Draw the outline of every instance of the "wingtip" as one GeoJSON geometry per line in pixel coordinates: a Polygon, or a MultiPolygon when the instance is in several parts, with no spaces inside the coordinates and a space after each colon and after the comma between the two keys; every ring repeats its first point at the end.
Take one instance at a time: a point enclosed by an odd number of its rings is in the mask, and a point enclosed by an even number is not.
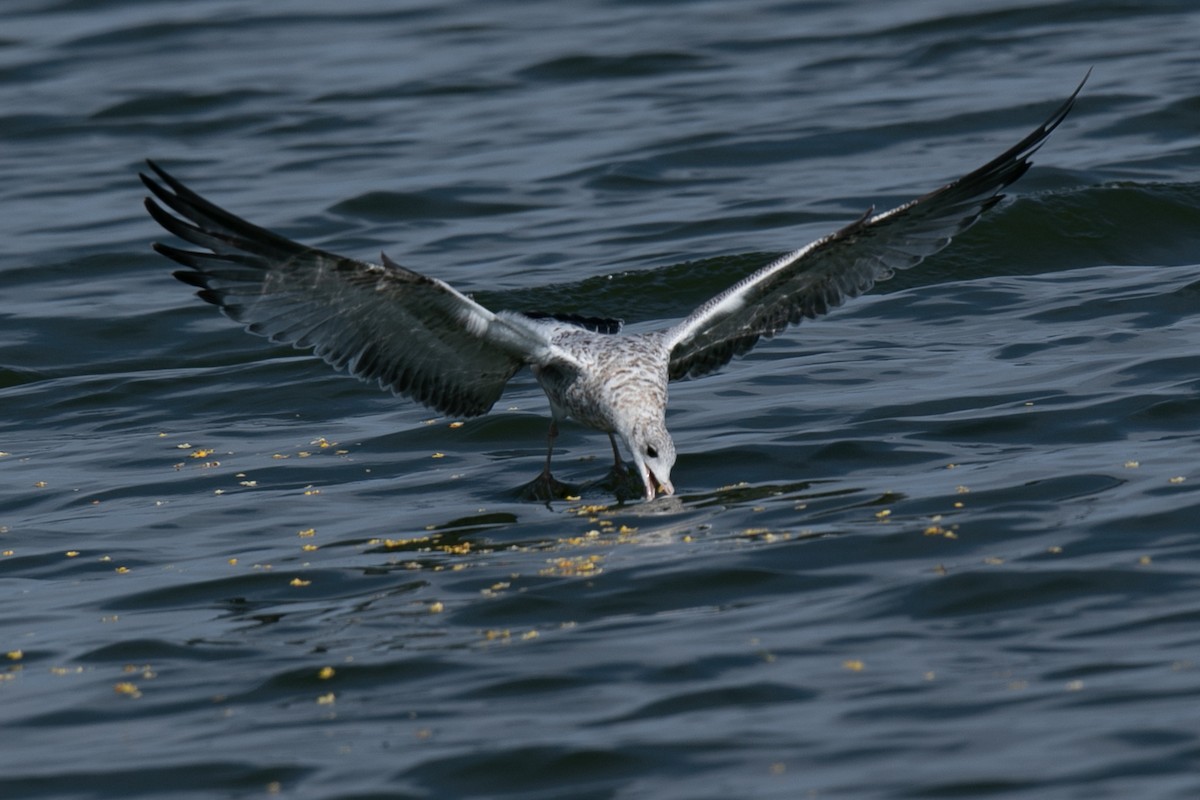
{"type": "MultiPolygon", "coordinates": [[[[146,168],[160,179],[165,181],[169,177],[159,164],[150,158],[145,158],[144,161],[146,168]]],[[[153,179],[144,172],[139,171],[139,176],[143,182],[149,184],[153,179]]]]}
{"type": "MultiPolygon", "coordinates": [[[[152,159],[146,157],[145,161],[146,165],[156,178],[177,194],[181,194],[186,191],[180,182],[165,169],[152,159]]],[[[161,190],[161,185],[151,177],[144,173],[139,173],[139,176],[146,185],[152,189],[157,185],[161,190]]]]}
{"type": "Polygon", "coordinates": [[[1093,67],[1089,67],[1081,80],[1075,89],[1053,114],[1044,126],[1046,136],[1054,130],[1062,123],[1072,110],[1082,90],[1092,74],[1093,67]]]}
{"type": "MultiPolygon", "coordinates": [[[[209,288],[206,278],[206,276],[194,270],[176,270],[172,272],[172,276],[177,280],[181,282],[197,288],[205,289],[209,288]]],[[[155,248],[157,251],[157,244],[155,248]]]]}
{"type": "MultiPolygon", "coordinates": [[[[170,205],[170,198],[178,194],[180,188],[178,182],[168,173],[152,160],[146,158],[146,163],[154,175],[139,171],[138,176],[146,189],[150,191],[153,196],[170,205]]],[[[146,202],[147,209],[153,215],[151,198],[147,197],[146,202]]]]}

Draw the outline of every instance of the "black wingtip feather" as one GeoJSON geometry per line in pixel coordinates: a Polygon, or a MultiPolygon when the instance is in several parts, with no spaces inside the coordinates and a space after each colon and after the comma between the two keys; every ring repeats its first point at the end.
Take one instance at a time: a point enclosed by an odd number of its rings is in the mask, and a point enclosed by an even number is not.
{"type": "Polygon", "coordinates": [[[202,274],[202,259],[210,258],[210,254],[184,250],[156,241],[151,247],[158,253],[180,264],[198,271],[194,274],[202,274]]]}
{"type": "Polygon", "coordinates": [[[1031,158],[1041,147],[1050,135],[1067,117],[1075,106],[1078,97],[1091,74],[1090,67],[1072,94],[1056,109],[1044,123],[1003,153],[988,163],[960,179],[955,183],[966,185],[991,177],[997,181],[997,191],[1010,185],[1023,176],[1032,165],[1031,158]]]}
{"type": "Polygon", "coordinates": [[[192,270],[176,270],[171,274],[174,278],[183,283],[197,288],[206,289],[208,285],[206,276],[199,272],[192,270]]]}
{"type": "Polygon", "coordinates": [[[236,319],[235,310],[229,307],[225,301],[225,297],[223,293],[210,289],[203,289],[195,295],[206,302],[219,307],[229,316],[236,319]]]}
{"type": "Polygon", "coordinates": [[[140,179],[162,205],[179,215],[187,222],[173,217],[160,207],[158,215],[147,205],[148,210],[157,221],[173,233],[188,241],[208,247],[209,241],[194,241],[196,237],[218,240],[235,249],[280,259],[313,249],[240,218],[194,192],[152,160],[147,159],[147,165],[162,183],[143,173],[139,173],[140,179]]]}
{"type": "Polygon", "coordinates": [[[193,243],[204,245],[197,239],[205,237],[205,233],[197,227],[171,214],[152,198],[146,198],[143,203],[147,211],[154,220],[167,231],[180,238],[193,243]]]}

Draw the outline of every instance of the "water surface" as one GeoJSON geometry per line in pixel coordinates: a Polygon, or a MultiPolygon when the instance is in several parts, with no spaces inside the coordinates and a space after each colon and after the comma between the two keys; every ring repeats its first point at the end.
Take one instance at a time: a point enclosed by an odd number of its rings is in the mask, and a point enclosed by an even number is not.
{"type": "MultiPolygon", "coordinates": [[[[1194,798],[1199,794],[1200,448],[1200,141],[1194,4],[960,3],[448,3],[46,2],[10,3],[0,39],[0,410],[0,726],[0,796],[19,798],[241,797],[350,798],[1194,798]],[[296,238],[362,259],[386,252],[493,305],[606,314],[649,325],[677,318],[748,271],[862,213],[908,200],[987,161],[1041,122],[1093,67],[1078,106],[1004,203],[943,253],[820,321],[802,325],[707,379],[673,385],[669,422],[678,443],[677,497],[621,506],[599,486],[549,508],[515,498],[544,458],[546,400],[526,373],[489,415],[462,425],[331,372],[315,359],[246,335],[179,284],[148,243],[162,234],[144,212],[136,172],[150,156],[229,209],[296,238]]],[[[606,437],[570,426],[555,457],[559,477],[588,485],[608,469],[606,437]]]]}

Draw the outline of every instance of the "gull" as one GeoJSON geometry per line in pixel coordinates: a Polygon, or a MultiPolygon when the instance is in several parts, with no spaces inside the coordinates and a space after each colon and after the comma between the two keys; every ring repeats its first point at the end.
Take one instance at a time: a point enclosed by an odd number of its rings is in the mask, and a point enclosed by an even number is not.
{"type": "Polygon", "coordinates": [[[680,322],[650,332],[622,333],[620,321],[569,315],[488,309],[439,279],[408,269],[381,253],[381,263],[369,263],[304,245],[241,219],[201,197],[152,161],[146,161],[155,177],[139,175],[153,196],[145,199],[147,211],[165,230],[200,249],[195,251],[155,242],[153,249],[187,268],[173,274],[249,332],[311,351],[333,367],[451,416],[472,417],[488,413],[514,374],[527,365],[548,398],[551,414],[545,465],[536,482],[538,496],[548,500],[566,487],[553,479],[549,468],[560,423],[568,418],[608,434],[618,477],[627,475],[617,440],[629,451],[644,500],[675,493],[671,475],[677,453],[665,423],[669,381],[704,376],[799,321],[815,318],[942,249],[1004,197],[1000,192],[1030,169],[1032,156],[1071,110],[1086,78],[1040,126],[991,161],[940,188],[878,215],[872,208],[838,230],[769,262],[698,307],[680,322]]]}

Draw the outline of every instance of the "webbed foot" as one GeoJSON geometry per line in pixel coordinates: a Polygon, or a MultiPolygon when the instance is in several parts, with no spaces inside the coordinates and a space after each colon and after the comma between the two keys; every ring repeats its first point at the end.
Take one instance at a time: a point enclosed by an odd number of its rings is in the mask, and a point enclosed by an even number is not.
{"type": "Polygon", "coordinates": [[[580,487],[559,481],[547,471],[541,473],[533,480],[518,489],[518,499],[527,502],[543,502],[547,504],[554,500],[563,500],[573,497],[577,497],[580,493],[580,487]]]}
{"type": "Polygon", "coordinates": [[[598,483],[602,488],[612,493],[619,502],[644,499],[644,485],[634,468],[621,464],[612,466],[607,475],[598,483]]]}

